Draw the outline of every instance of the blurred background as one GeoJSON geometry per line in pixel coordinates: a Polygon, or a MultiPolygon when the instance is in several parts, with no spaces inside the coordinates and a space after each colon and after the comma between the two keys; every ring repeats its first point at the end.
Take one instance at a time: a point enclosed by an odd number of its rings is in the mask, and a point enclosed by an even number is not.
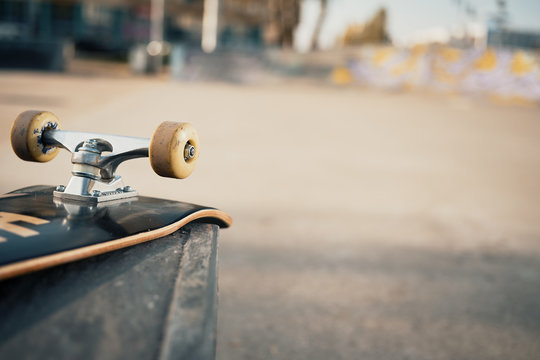
{"type": "Polygon", "coordinates": [[[36,184],[65,184],[70,177],[70,155],[65,152],[47,164],[25,163],[14,156],[8,139],[11,123],[19,113],[30,108],[55,112],[65,129],[149,137],[162,120],[189,121],[197,128],[201,139],[201,156],[194,175],[185,180],[162,179],[153,173],[146,158],[130,161],[118,169],[125,181],[143,194],[215,206],[230,213],[236,223],[220,233],[220,297],[218,327],[218,359],[539,359],[540,351],[540,2],[531,0],[438,0],[434,1],[276,0],[4,0],[0,1],[0,137],[1,193],[36,184]]]}

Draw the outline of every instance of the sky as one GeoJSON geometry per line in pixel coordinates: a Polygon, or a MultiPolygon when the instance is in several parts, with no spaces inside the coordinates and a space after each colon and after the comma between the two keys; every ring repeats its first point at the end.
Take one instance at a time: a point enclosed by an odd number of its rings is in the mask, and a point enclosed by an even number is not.
{"type": "MultiPolygon", "coordinates": [[[[387,26],[391,39],[398,45],[406,45],[428,31],[435,32],[442,30],[458,31],[466,24],[473,25],[475,29],[486,29],[490,18],[497,8],[495,0],[467,0],[476,10],[477,14],[475,18],[467,17],[457,5],[455,0],[328,0],[327,18],[322,29],[319,43],[322,48],[331,48],[338,37],[344,33],[349,24],[360,24],[371,18],[378,9],[384,6],[387,10],[387,26]]],[[[509,26],[516,29],[540,31],[540,0],[507,0],[507,9],[509,16],[509,26]]],[[[296,47],[300,50],[307,50],[311,37],[320,9],[319,0],[303,0],[301,20],[296,33],[296,47]]]]}

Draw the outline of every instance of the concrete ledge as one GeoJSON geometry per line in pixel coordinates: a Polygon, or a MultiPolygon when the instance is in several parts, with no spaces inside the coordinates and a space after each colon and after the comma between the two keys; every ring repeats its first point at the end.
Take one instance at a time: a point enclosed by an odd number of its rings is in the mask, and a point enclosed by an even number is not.
{"type": "Polygon", "coordinates": [[[215,357],[215,343],[217,288],[217,246],[218,226],[205,224],[191,224],[164,238],[77,262],[68,264],[0,283],[0,352],[2,358],[47,359],[159,359],[185,358],[206,359],[215,357]]]}

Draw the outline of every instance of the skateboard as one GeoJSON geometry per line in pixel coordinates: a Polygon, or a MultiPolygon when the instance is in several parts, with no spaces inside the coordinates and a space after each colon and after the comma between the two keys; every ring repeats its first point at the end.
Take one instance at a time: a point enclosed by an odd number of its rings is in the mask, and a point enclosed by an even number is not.
{"type": "Polygon", "coordinates": [[[70,151],[73,166],[70,178],[66,185],[50,186],[39,185],[23,188],[0,196],[0,280],[13,277],[161,238],[174,232],[191,222],[202,222],[214,224],[227,229],[232,223],[231,217],[224,212],[214,208],[176,201],[140,196],[134,188],[125,184],[116,170],[121,163],[134,158],[149,157],[152,169],[160,176],[183,179],[192,174],[199,156],[199,140],[196,130],[188,123],[162,122],[149,139],[123,136],[62,130],[59,120],[53,113],[45,111],[25,111],[16,118],[11,129],[11,145],[17,156],[25,161],[44,162],[52,160],[61,148],[70,151]]]}

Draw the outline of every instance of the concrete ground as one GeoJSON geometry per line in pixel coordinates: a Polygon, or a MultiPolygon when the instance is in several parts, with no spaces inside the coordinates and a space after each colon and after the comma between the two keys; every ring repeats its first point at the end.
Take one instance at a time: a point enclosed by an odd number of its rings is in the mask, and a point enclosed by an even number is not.
{"type": "Polygon", "coordinates": [[[0,74],[0,162],[2,170],[0,193],[33,184],[66,184],[71,166],[67,152],[48,164],[25,163],[17,159],[9,147],[9,126],[18,113],[27,109],[47,109],[57,114],[66,128],[148,137],[161,120],[191,121],[200,133],[202,151],[197,170],[186,181],[161,178],[153,173],[146,159],[138,159],[119,168],[126,181],[144,194],[216,206],[229,212],[235,220],[233,227],[220,233],[220,297],[217,359],[540,359],[540,108],[500,106],[478,99],[418,93],[387,93],[356,88],[338,88],[295,82],[263,86],[172,82],[166,79],[4,72],[0,74]]]}

